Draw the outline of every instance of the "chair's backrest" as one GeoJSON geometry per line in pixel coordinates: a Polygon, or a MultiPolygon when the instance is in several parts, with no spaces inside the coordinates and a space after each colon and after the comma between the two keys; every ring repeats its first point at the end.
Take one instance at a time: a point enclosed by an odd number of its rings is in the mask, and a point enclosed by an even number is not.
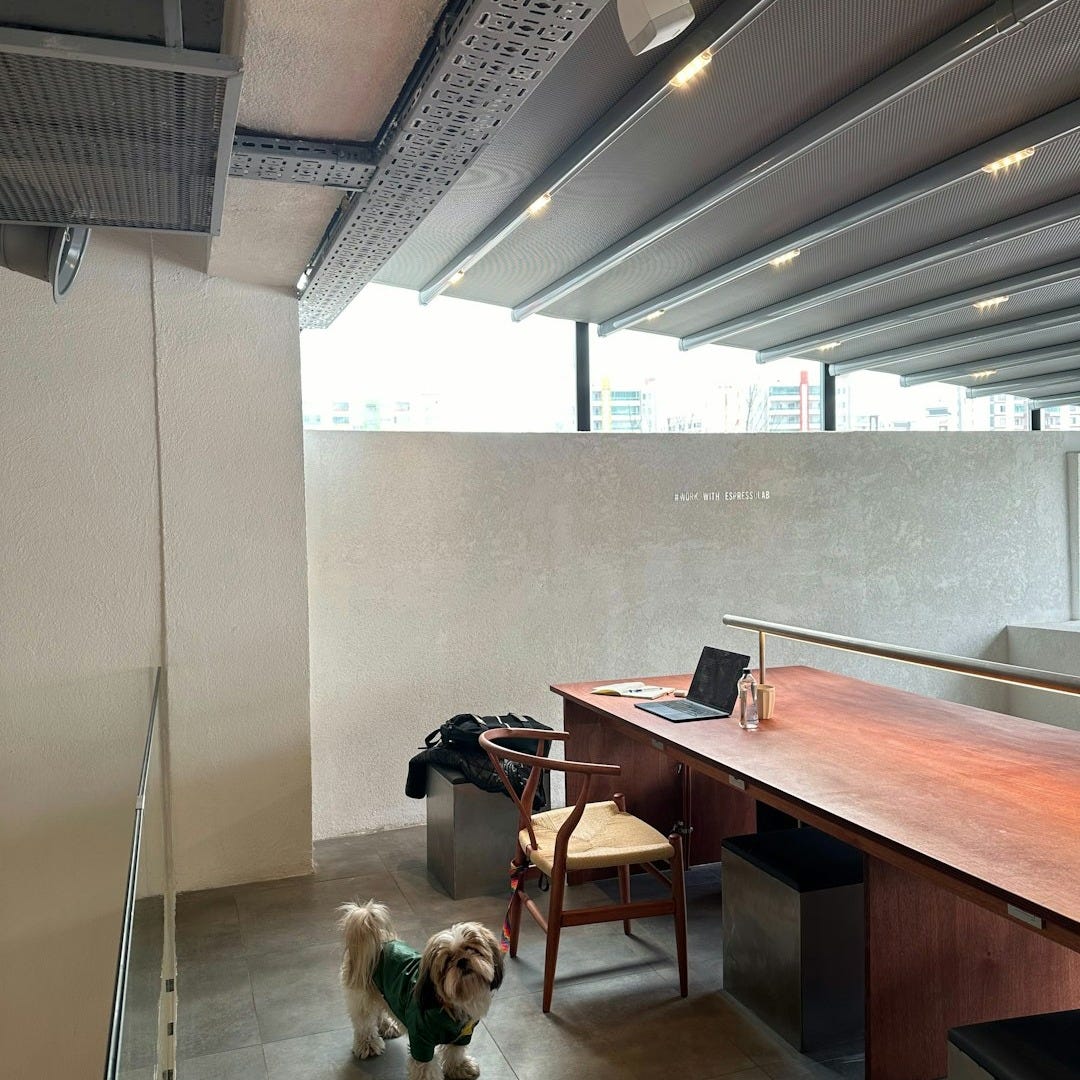
{"type": "Polygon", "coordinates": [[[531,819],[531,807],[544,770],[584,775],[584,780],[573,812],[559,831],[560,837],[565,830],[567,837],[584,812],[592,777],[596,775],[618,776],[622,768],[616,765],[557,760],[546,756],[551,742],[566,742],[568,736],[566,732],[508,728],[482,732],[479,737],[479,744],[488,755],[505,788],[519,809],[519,829],[527,830],[532,848],[538,847],[531,819]],[[531,767],[528,778],[520,797],[509,779],[502,763],[504,759],[531,767]],[[526,737],[536,740],[538,753],[531,754],[497,745],[504,740],[526,737]]]}

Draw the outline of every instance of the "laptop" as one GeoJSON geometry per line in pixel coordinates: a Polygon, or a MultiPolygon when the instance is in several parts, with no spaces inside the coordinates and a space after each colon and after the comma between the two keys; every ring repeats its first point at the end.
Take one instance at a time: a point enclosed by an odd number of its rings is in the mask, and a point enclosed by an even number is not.
{"type": "Polygon", "coordinates": [[[739,691],[737,685],[743,671],[750,666],[750,656],[706,646],[702,651],[686,698],[672,701],[643,702],[635,703],[636,707],[674,722],[681,722],[731,716],[739,691]]]}

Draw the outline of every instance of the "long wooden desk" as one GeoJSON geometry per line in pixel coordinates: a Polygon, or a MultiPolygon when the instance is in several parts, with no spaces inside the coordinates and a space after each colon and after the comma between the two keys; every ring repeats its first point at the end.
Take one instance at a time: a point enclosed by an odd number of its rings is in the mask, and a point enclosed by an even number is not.
{"type": "MultiPolygon", "coordinates": [[[[622,764],[624,774],[595,796],[625,790],[630,810],[666,832],[681,815],[678,768],[689,768],[693,776],[693,862],[712,861],[723,837],[753,830],[755,800],[787,812],[862,849],[866,857],[867,1005],[867,1080],[934,1080],[946,1073],[946,1031],[955,1025],[1080,1006],[1080,733],[921,696],[805,667],[770,669],[769,680],[777,686],[776,716],[755,732],[742,731],[734,718],[674,724],[635,708],[633,700],[591,694],[592,688],[612,680],[551,686],[564,700],[567,758],[622,764]]],[[[647,677],[647,682],[686,690],[691,676],[647,677]]]]}

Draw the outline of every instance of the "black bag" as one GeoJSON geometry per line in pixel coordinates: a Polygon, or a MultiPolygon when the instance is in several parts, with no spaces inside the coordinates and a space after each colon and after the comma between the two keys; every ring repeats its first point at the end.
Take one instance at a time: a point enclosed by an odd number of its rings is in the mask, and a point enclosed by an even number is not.
{"type": "MultiPolygon", "coordinates": [[[[549,731],[553,729],[529,716],[511,713],[500,715],[480,716],[476,714],[458,714],[426,736],[425,745],[428,749],[439,746],[465,752],[479,750],[479,737],[482,732],[504,729],[528,728],[536,730],[549,731]]],[[[535,754],[539,753],[537,740],[517,738],[500,741],[499,745],[522,753],[535,754]]],[[[550,744],[545,745],[545,755],[550,744]]]]}

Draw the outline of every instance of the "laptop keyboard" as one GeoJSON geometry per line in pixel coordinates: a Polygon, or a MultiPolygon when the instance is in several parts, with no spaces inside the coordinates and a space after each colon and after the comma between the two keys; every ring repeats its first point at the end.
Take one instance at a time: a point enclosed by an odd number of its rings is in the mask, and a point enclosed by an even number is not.
{"type": "Polygon", "coordinates": [[[696,713],[704,707],[702,705],[680,699],[664,703],[666,708],[676,712],[690,715],[696,713]]]}

